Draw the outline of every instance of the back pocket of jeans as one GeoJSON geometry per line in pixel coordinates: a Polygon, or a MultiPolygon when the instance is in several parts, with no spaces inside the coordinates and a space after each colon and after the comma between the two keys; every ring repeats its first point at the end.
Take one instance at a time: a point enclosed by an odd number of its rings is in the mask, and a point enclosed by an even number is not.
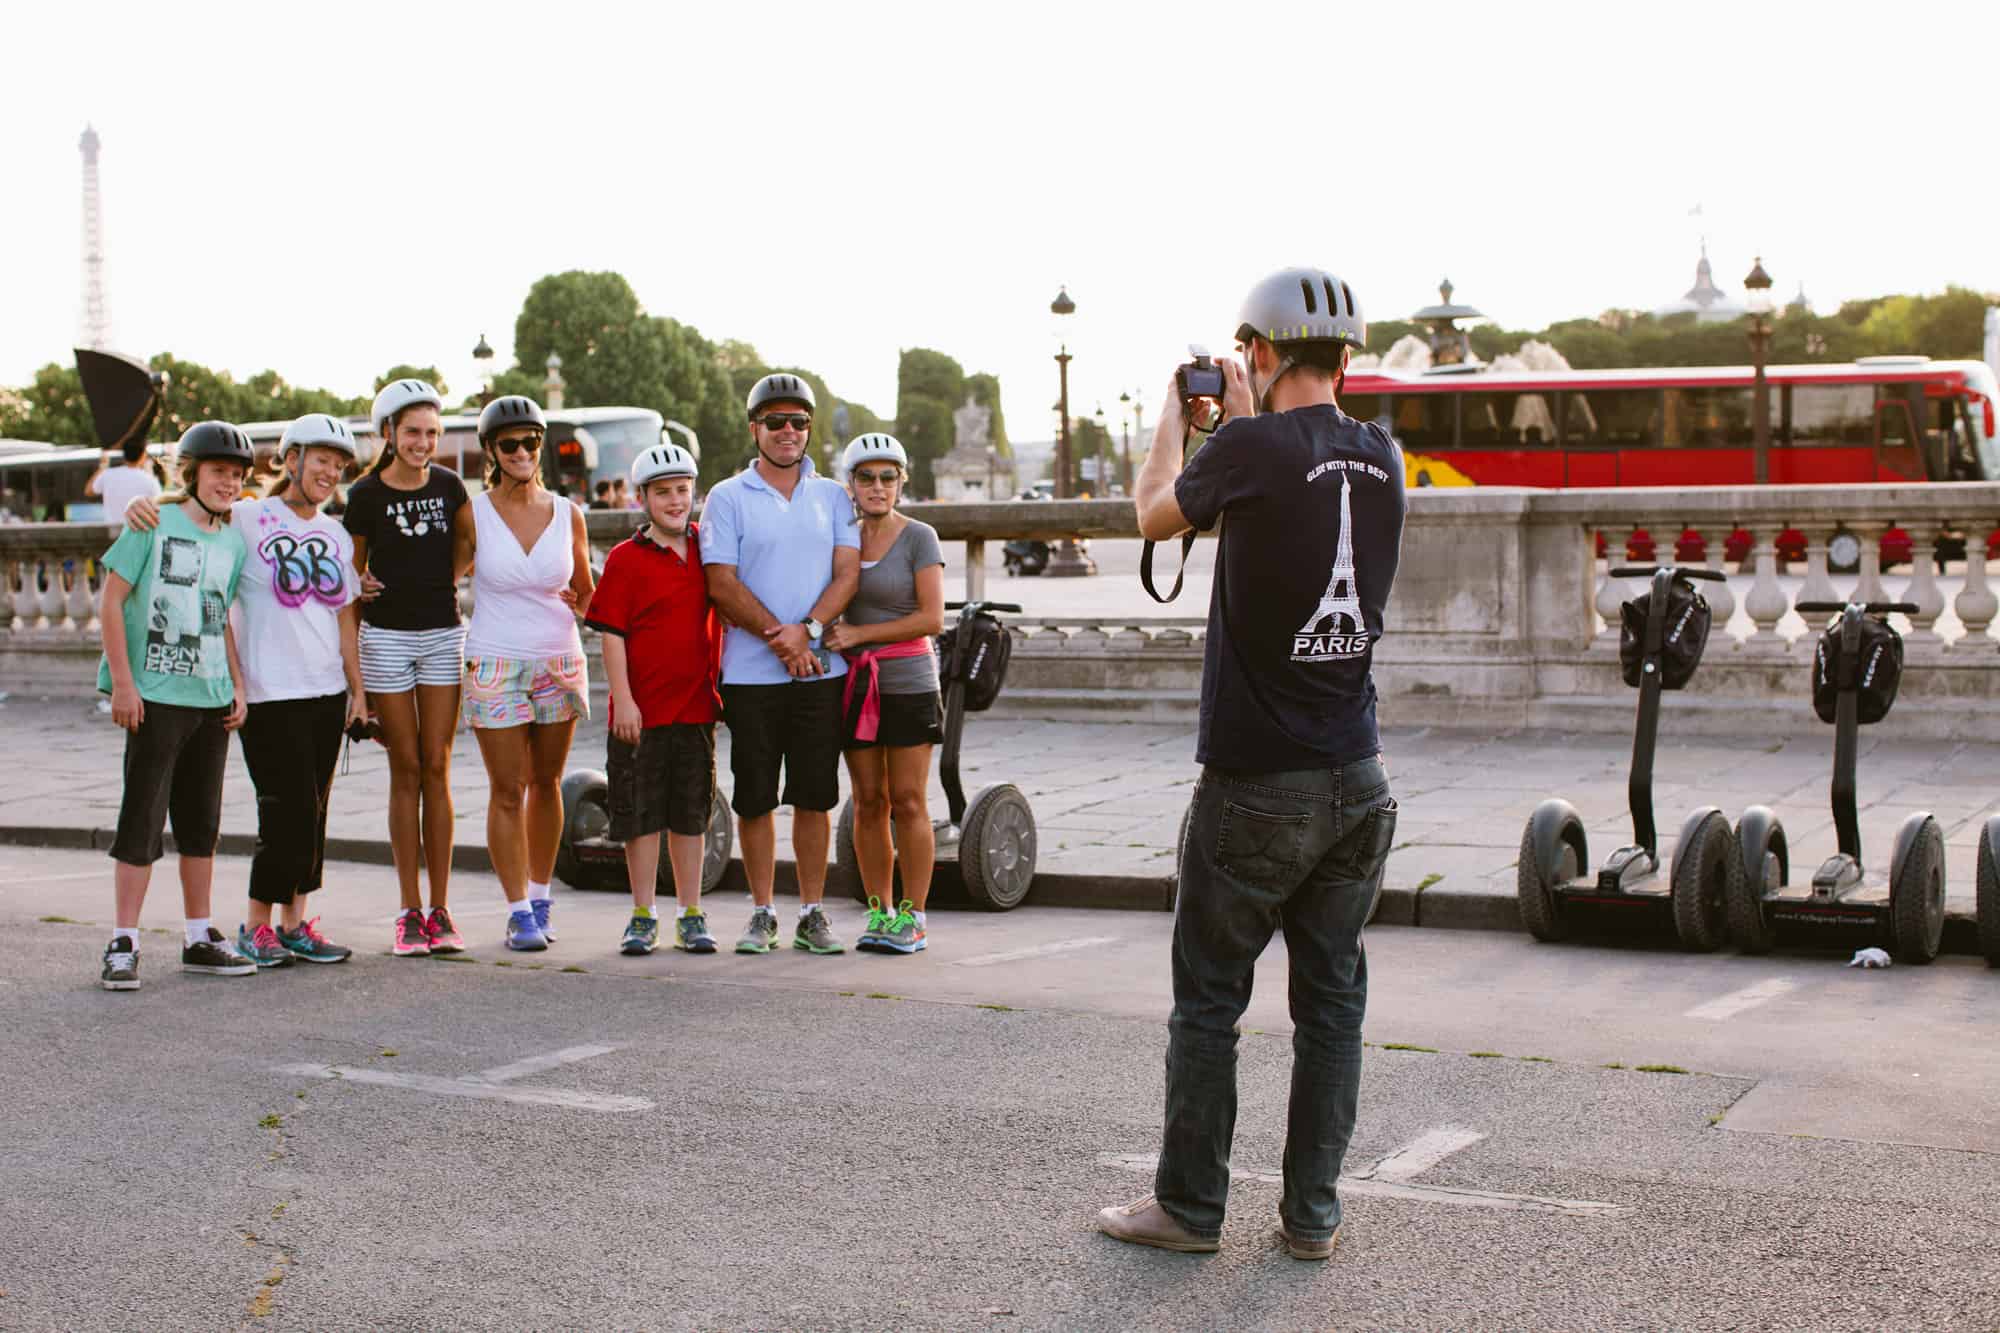
{"type": "Polygon", "coordinates": [[[1392,796],[1369,811],[1345,841],[1339,854],[1349,874],[1356,878],[1366,878],[1379,874],[1394,843],[1399,811],[1399,805],[1392,796]]]}
{"type": "Polygon", "coordinates": [[[1229,874],[1250,885],[1285,889],[1297,878],[1307,826],[1312,818],[1312,814],[1272,813],[1225,801],[1217,845],[1217,864],[1229,874]]]}

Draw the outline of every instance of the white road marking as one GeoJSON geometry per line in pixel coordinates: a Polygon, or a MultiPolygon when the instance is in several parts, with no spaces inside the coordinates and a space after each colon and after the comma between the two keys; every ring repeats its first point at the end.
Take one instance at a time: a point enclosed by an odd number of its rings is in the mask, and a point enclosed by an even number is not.
{"type": "Polygon", "coordinates": [[[1687,1010],[1683,1017],[1711,1021],[1723,1021],[1747,1010],[1782,996],[1797,988],[1798,983],[1788,978],[1779,977],[1767,980],[1717,998],[1687,1010]]]}
{"type": "Polygon", "coordinates": [[[1357,1173],[1357,1177],[1384,1182],[1399,1183],[1407,1182],[1452,1154],[1484,1139],[1485,1135],[1475,1131],[1449,1126],[1442,1126],[1426,1132],[1415,1140],[1393,1151],[1367,1170],[1357,1173]]]}
{"type": "Polygon", "coordinates": [[[611,1052],[615,1048],[607,1045],[585,1044],[523,1059],[470,1076],[473,1080],[491,1084],[499,1084],[611,1052]]]}
{"type": "MultiPolygon", "coordinates": [[[[1616,1218],[1631,1215],[1633,1208],[1609,1203],[1409,1183],[1413,1177],[1452,1154],[1486,1138],[1483,1133],[1444,1125],[1393,1151],[1362,1172],[1340,1177],[1339,1188],[1350,1196],[1381,1197],[1465,1207],[1550,1213],[1581,1217],[1616,1218]]],[[[1157,1153],[1100,1154],[1099,1164],[1137,1172],[1152,1172],[1158,1165],[1157,1153]]],[[[1281,1172],[1232,1168],[1231,1179],[1266,1184],[1283,1184],[1281,1172]]]]}
{"type": "Polygon", "coordinates": [[[610,1052],[616,1048],[606,1045],[580,1045],[510,1063],[481,1073],[458,1078],[309,1063],[279,1066],[276,1073],[411,1090],[439,1095],[609,1113],[651,1110],[655,1104],[644,1098],[556,1089],[516,1088],[501,1086],[510,1081],[610,1052]]]}
{"type": "Polygon", "coordinates": [[[100,878],[104,873],[97,869],[56,874],[39,874],[30,869],[9,867],[0,870],[0,876],[5,876],[5,887],[11,887],[20,884],[34,884],[100,878]]]}
{"type": "Polygon", "coordinates": [[[1003,952],[956,960],[952,965],[962,967],[983,967],[1068,952],[1116,942],[1119,937],[1081,937],[1003,952]]]}

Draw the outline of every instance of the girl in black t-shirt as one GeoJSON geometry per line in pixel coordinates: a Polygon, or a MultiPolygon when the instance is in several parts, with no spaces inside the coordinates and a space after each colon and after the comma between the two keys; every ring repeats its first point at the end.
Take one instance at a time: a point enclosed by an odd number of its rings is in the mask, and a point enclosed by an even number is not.
{"type": "Polygon", "coordinates": [[[389,832],[402,898],[391,947],[400,956],[457,952],[464,946],[447,907],[454,816],[448,769],[459,708],[465,632],[458,612],[454,525],[468,518],[467,491],[456,474],[431,462],[442,437],[442,395],[421,380],[397,380],[385,387],[375,400],[373,415],[382,445],[374,467],[350,489],[343,522],[354,538],[355,564],[364,577],[360,654],[364,686],[390,760],[389,832]],[[426,916],[418,876],[420,860],[429,875],[430,911],[426,916]]]}

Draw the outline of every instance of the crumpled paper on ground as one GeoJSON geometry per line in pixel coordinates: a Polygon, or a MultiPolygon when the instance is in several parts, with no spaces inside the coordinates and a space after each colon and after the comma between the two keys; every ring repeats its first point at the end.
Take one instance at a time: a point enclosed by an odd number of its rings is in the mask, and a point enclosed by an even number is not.
{"type": "Polygon", "coordinates": [[[1858,950],[1847,966],[1865,968],[1886,968],[1891,966],[1891,958],[1885,951],[1879,948],[1871,947],[1858,950]]]}

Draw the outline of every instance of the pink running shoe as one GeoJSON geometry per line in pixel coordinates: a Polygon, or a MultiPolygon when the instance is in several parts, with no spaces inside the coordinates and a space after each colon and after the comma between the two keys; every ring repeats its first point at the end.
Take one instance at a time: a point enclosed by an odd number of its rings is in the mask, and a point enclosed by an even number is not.
{"type": "Polygon", "coordinates": [[[439,905],[433,907],[425,926],[430,952],[438,954],[448,954],[463,951],[465,946],[446,907],[439,905]]]}
{"type": "Polygon", "coordinates": [[[397,917],[393,942],[393,953],[398,956],[427,956],[431,951],[431,943],[422,909],[408,909],[397,917]]]}

